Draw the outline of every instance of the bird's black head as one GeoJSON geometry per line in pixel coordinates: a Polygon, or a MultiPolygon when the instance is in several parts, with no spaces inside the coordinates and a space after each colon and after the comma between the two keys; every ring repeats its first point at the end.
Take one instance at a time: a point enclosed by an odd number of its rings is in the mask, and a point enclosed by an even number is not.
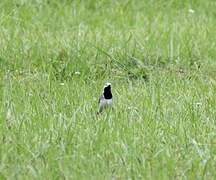
{"type": "Polygon", "coordinates": [[[105,87],[104,85],[104,90],[103,94],[105,99],[112,99],[111,86],[111,84],[110,83],[106,83],[105,87]]]}

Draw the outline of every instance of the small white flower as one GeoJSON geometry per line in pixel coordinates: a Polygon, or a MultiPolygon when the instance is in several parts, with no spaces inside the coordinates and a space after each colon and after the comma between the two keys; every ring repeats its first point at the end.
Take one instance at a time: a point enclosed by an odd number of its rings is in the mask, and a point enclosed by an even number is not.
{"type": "Polygon", "coordinates": [[[195,11],[192,9],[187,10],[190,11],[188,12],[193,14],[195,11]]]}
{"type": "Polygon", "coordinates": [[[81,74],[78,70],[77,72],[76,70],[75,75],[80,75],[81,74]]]}
{"type": "Polygon", "coordinates": [[[64,86],[64,83],[60,83],[61,86],[64,86]]]}
{"type": "Polygon", "coordinates": [[[197,102],[196,101],[195,106],[198,107],[202,106],[202,103],[201,102],[197,102]]]}
{"type": "Polygon", "coordinates": [[[127,108],[128,110],[132,110],[132,107],[128,106],[127,108]]]}

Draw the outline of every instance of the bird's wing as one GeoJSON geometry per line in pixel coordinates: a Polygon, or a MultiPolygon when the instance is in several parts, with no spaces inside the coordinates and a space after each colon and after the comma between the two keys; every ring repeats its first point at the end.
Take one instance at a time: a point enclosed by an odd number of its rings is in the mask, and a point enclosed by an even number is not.
{"type": "Polygon", "coordinates": [[[102,95],[101,95],[98,101],[98,105],[100,103],[103,98],[104,100],[104,96],[102,95]]]}

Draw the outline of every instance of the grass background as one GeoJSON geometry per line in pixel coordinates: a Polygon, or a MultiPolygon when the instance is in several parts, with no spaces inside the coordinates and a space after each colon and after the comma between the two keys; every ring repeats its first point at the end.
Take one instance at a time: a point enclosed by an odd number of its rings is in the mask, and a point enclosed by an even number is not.
{"type": "Polygon", "coordinates": [[[215,109],[216,105],[216,37],[215,33],[216,21],[216,0],[127,0],[100,0],[61,0],[1,0],[0,5],[0,101],[0,179],[144,179],[216,179],[216,113],[215,109]],[[114,109],[103,113],[100,117],[96,116],[98,97],[104,84],[107,80],[113,84],[114,109]]]}

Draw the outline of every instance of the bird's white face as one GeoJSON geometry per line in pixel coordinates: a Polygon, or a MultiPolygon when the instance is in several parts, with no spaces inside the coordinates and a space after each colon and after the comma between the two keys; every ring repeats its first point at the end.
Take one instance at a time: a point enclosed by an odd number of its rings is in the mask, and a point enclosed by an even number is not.
{"type": "Polygon", "coordinates": [[[110,84],[112,83],[107,82],[106,84],[105,82],[104,88],[112,85],[110,84]]]}

